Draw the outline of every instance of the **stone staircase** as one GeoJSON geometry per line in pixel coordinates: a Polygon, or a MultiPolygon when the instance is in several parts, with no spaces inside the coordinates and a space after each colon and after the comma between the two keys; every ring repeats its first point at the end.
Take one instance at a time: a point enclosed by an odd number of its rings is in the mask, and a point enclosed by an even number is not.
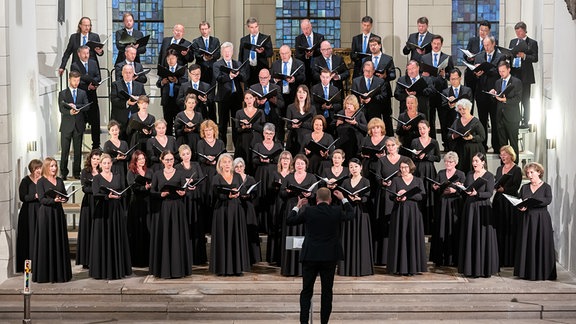
{"type": "MultiPolygon", "coordinates": [[[[73,320],[78,322],[145,321],[162,321],[185,320],[199,322],[217,321],[276,322],[297,322],[299,311],[298,304],[301,278],[283,277],[262,265],[257,265],[252,272],[240,277],[217,277],[207,274],[204,267],[195,268],[192,276],[180,279],[164,280],[147,276],[144,269],[136,270],[134,275],[126,279],[113,281],[99,281],[88,278],[86,271],[76,270],[72,282],[57,284],[33,284],[32,307],[32,320],[41,322],[50,321],[73,320]]],[[[510,273],[511,269],[506,269],[498,276],[486,279],[469,279],[460,277],[452,268],[430,269],[431,272],[411,277],[386,276],[383,269],[377,267],[377,275],[357,278],[336,277],[332,319],[344,323],[355,321],[364,323],[372,321],[376,323],[386,320],[426,321],[433,320],[494,320],[551,320],[562,323],[576,318],[576,281],[565,271],[560,271],[558,282],[532,282],[514,279],[510,273]]],[[[0,318],[6,320],[17,320],[22,318],[22,297],[18,290],[22,284],[22,277],[14,277],[0,285],[0,318]]],[[[314,320],[319,322],[319,283],[314,298],[314,320]]]]}

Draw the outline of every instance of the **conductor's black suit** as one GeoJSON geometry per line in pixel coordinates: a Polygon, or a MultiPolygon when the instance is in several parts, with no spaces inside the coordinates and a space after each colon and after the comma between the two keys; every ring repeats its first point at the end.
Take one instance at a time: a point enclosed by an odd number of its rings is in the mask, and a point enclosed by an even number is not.
{"type": "Polygon", "coordinates": [[[332,290],[336,265],[338,260],[343,260],[343,252],[340,229],[341,221],[354,219],[354,210],[350,203],[343,199],[343,209],[339,206],[331,206],[323,201],[315,206],[307,206],[299,213],[295,207],[290,213],[286,221],[288,225],[305,224],[305,236],[300,257],[303,268],[303,287],[300,297],[300,323],[308,323],[309,317],[310,301],[313,295],[314,283],[318,274],[320,274],[322,290],[321,301],[321,323],[328,323],[332,307],[332,290]]]}

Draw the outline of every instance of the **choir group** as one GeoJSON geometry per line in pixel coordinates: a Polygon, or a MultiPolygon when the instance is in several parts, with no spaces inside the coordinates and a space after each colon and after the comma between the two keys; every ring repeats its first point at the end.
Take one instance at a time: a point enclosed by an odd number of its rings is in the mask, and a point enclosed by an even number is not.
{"type": "Polygon", "coordinates": [[[75,262],[96,279],[118,279],[132,274],[132,267],[148,267],[151,275],[162,278],[178,278],[192,275],[192,265],[207,265],[215,275],[241,275],[260,261],[279,267],[283,276],[302,276],[299,251],[288,246],[287,237],[304,236],[304,225],[287,226],[286,218],[301,196],[313,203],[319,186],[342,192],[354,207],[355,217],[340,228],[345,258],[338,265],[339,276],[365,276],[374,274],[374,265],[385,265],[390,275],[411,275],[426,272],[428,259],[437,267],[449,266],[468,277],[490,277],[502,267],[514,267],[514,275],[528,280],[552,280],[557,278],[551,220],[547,208],[552,198],[541,164],[529,163],[522,170],[529,182],[521,186],[523,175],[517,163],[518,128],[530,118],[520,116],[519,104],[529,83],[524,83],[524,70],[534,62],[534,41],[525,37],[526,24],[516,24],[518,38],[507,48],[497,47],[485,21],[468,45],[466,82],[474,88],[461,85],[462,73],[442,50],[443,37],[428,32],[428,19],[418,18],[418,32],[410,35],[403,53],[410,56],[405,75],[398,78],[394,92],[391,85],[398,72],[391,57],[382,52],[381,38],[371,33],[372,17],[362,18],[362,33],[352,39],[353,76],[349,93],[346,84],[351,75],[342,57],[332,53],[331,44],[313,30],[309,20],[301,21],[302,34],[296,37],[295,58],[287,44],[279,47],[280,59],[268,66],[272,51],[270,36],[260,33],[257,19],[247,20],[248,33],[239,43],[238,60],[232,59],[234,44],[210,36],[210,23],[200,22],[201,36],[191,42],[184,39],[184,26],[175,25],[172,37],[165,37],[160,51],[157,87],[161,89],[163,119],[148,113],[149,100],[144,90],[147,70],[139,62],[139,55],[144,53],[147,39],[135,28],[132,14],[124,14],[124,27],[115,34],[119,52],[110,97],[112,104],[109,138],[100,149],[99,134],[94,134],[92,148],[81,167],[81,142],[85,124],[99,125],[96,89],[102,83],[97,56],[103,54],[99,36],[91,32],[91,19],[83,17],[63,56],[61,73],[70,55],[74,54],[66,88],[60,94],[62,156],[59,169],[56,159],[33,160],[19,190],[22,205],[18,221],[17,271],[22,271],[23,259],[32,258],[34,282],[65,282],[72,278],[66,219],[62,205],[71,197],[64,182],[68,177],[68,150],[74,141],[73,177],[79,179],[83,191],[75,262]],[[492,147],[502,160],[494,176],[486,167],[488,115],[492,126],[492,147]],[[233,154],[226,151],[228,122],[232,121],[233,154]],[[443,154],[436,138],[435,117],[439,113],[443,154]],[[392,116],[392,97],[400,102],[400,115],[392,116]],[[424,235],[431,235],[431,252],[427,259],[424,235]],[[263,257],[260,234],[268,235],[263,257]],[[445,168],[437,172],[435,164],[443,159],[445,168]],[[481,119],[472,116],[475,101],[481,119]],[[207,254],[207,234],[210,238],[210,250],[207,254]],[[392,118],[398,123],[394,132],[392,118]]]}

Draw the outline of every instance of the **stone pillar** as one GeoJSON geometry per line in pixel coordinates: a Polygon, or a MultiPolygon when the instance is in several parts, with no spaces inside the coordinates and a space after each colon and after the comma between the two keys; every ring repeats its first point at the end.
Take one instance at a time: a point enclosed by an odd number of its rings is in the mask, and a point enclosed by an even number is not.
{"type": "Polygon", "coordinates": [[[3,44],[0,48],[0,68],[3,72],[0,81],[0,153],[0,182],[2,187],[0,191],[0,282],[14,273],[15,247],[15,241],[17,222],[17,188],[25,167],[29,159],[38,156],[33,152],[28,152],[26,143],[35,142],[40,146],[38,139],[42,128],[38,125],[38,70],[36,44],[36,29],[35,0],[22,0],[17,2],[2,0],[0,4],[4,13],[0,18],[1,31],[3,44]]]}

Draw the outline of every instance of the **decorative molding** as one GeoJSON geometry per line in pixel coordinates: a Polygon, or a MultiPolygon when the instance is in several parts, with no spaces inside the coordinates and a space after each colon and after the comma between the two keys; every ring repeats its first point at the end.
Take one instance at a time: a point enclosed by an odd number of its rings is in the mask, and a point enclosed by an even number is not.
{"type": "Polygon", "coordinates": [[[565,0],[566,4],[567,4],[568,10],[569,11],[571,15],[573,20],[576,20],[576,0],[565,0]]]}

